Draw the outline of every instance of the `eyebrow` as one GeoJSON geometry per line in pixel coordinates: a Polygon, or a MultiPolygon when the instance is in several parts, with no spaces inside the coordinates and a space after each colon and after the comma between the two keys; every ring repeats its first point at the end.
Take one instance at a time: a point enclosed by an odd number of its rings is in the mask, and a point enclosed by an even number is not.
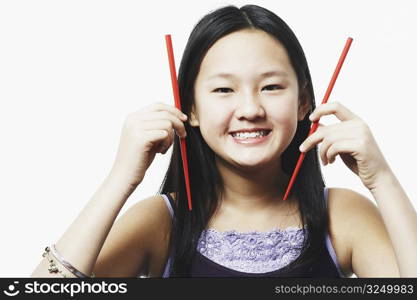
{"type": "MultiPolygon", "coordinates": [[[[261,78],[265,78],[275,76],[288,77],[288,73],[284,71],[280,70],[271,70],[273,71],[268,71],[260,74],[259,77],[261,78]]],[[[208,80],[210,80],[218,77],[225,78],[235,78],[234,74],[222,72],[213,75],[208,78],[208,80]]]]}

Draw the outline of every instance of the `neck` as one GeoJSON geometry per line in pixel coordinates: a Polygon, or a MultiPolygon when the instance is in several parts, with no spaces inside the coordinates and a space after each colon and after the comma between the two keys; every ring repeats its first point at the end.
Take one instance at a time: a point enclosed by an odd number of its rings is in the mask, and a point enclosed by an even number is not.
{"type": "Polygon", "coordinates": [[[280,158],[275,164],[271,163],[257,168],[243,169],[232,165],[216,157],[216,164],[224,184],[224,192],[222,196],[221,202],[224,207],[232,208],[239,211],[247,213],[254,211],[267,211],[273,208],[283,210],[289,206],[290,199],[282,200],[286,187],[289,181],[289,176],[282,171],[280,158]]]}

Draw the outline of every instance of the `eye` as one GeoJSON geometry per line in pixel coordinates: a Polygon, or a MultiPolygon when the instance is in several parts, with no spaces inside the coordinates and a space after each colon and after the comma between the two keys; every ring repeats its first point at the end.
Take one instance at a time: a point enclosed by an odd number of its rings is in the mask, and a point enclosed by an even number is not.
{"type": "Polygon", "coordinates": [[[220,91],[220,93],[227,93],[227,91],[232,91],[232,89],[224,87],[220,87],[222,88],[218,88],[214,90],[213,91],[213,92],[220,91]]]}
{"type": "Polygon", "coordinates": [[[282,89],[284,88],[280,85],[268,85],[264,87],[265,89],[268,88],[269,91],[270,90],[275,90],[282,89]],[[269,89],[270,88],[272,87],[274,89],[269,89]]]}

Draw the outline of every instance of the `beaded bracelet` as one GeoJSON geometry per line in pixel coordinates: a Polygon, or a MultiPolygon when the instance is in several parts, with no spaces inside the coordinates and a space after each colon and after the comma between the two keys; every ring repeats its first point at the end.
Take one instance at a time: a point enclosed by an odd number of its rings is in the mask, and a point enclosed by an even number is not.
{"type": "MultiPolygon", "coordinates": [[[[60,263],[74,275],[77,277],[82,278],[86,278],[90,276],[88,276],[78,270],[74,267],[61,256],[57,251],[54,244],[51,248],[47,247],[46,246],[45,251],[43,255],[45,258],[45,255],[49,255],[50,251],[60,263]]],[[[49,260],[50,264],[50,265],[48,269],[50,273],[55,273],[60,272],[64,277],[68,277],[61,271],[57,269],[55,262],[54,264],[53,260],[49,260]]],[[[90,277],[93,278],[95,277],[95,273],[94,275],[93,271],[90,277]]]]}
{"type": "Polygon", "coordinates": [[[56,264],[53,259],[51,259],[50,255],[49,257],[50,253],[50,248],[46,246],[45,251],[42,255],[44,257],[48,256],[47,257],[49,264],[49,265],[48,269],[49,273],[59,273],[65,278],[69,277],[61,270],[59,270],[56,264]]]}

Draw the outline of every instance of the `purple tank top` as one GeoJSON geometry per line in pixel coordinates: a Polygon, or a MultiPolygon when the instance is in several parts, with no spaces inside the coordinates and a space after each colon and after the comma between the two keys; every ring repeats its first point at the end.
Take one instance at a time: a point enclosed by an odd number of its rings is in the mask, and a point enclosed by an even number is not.
{"type": "MultiPolygon", "coordinates": [[[[196,253],[193,259],[189,277],[322,277],[345,277],[342,272],[329,236],[326,231],[326,252],[312,265],[289,269],[284,268],[300,255],[305,231],[301,228],[289,227],[285,229],[276,228],[267,232],[252,231],[248,232],[238,232],[234,230],[219,232],[213,229],[207,229],[203,230],[199,239],[196,253]]],[[[173,218],[173,200],[169,194],[162,194],[164,199],[173,218]]],[[[169,256],[162,278],[169,277],[172,260],[169,256]]],[[[325,186],[324,194],[327,206],[328,190],[325,186]]]]}

